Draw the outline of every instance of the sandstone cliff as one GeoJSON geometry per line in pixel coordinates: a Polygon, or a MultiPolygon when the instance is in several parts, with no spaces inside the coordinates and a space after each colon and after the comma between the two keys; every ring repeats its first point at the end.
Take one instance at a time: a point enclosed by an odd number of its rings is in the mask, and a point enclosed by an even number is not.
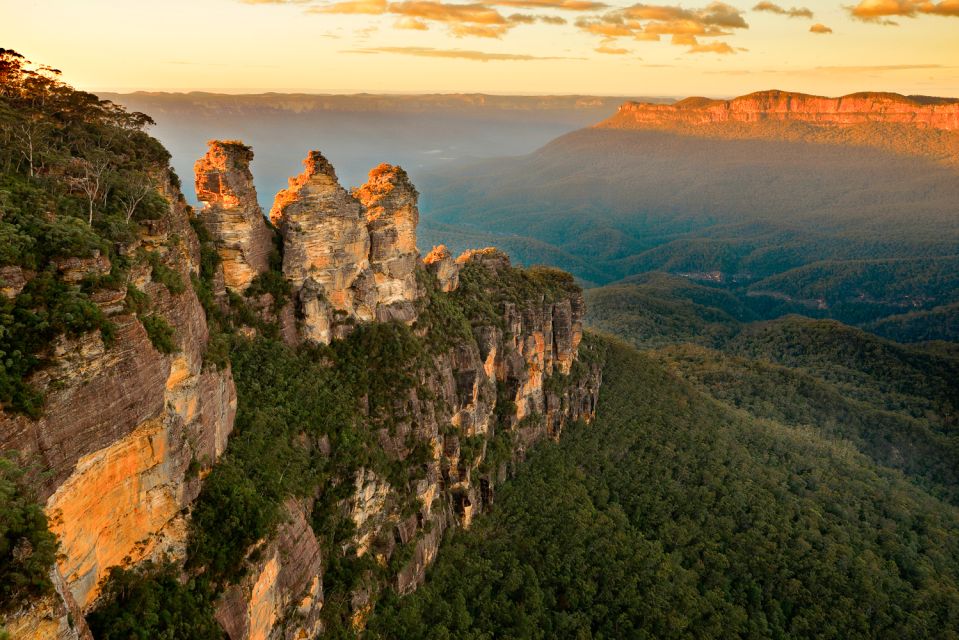
{"type": "Polygon", "coordinates": [[[426,291],[417,301],[415,330],[431,348],[428,357],[409,372],[416,381],[410,388],[397,387],[387,417],[368,408],[363,412],[388,460],[402,464],[404,473],[389,477],[369,467],[359,469],[340,508],[353,532],[341,546],[323,555],[318,534],[308,526],[314,505],[310,500],[291,500],[284,506],[287,516],[273,539],[264,542],[257,560],[250,563],[245,578],[229,587],[216,615],[232,639],[309,637],[323,626],[323,610],[346,607],[353,626],[360,629],[386,579],[400,594],[412,591],[424,580],[426,569],[436,557],[444,532],[451,527],[466,527],[493,502],[497,487],[535,442],[559,437],[566,425],[573,420],[590,420],[594,415],[601,378],[599,367],[581,354],[583,295],[569,277],[554,271],[526,272],[512,268],[506,255],[492,248],[463,254],[450,268],[462,274],[461,288],[447,294],[420,266],[419,278],[426,291]],[[352,557],[371,558],[373,565],[347,593],[332,593],[324,578],[328,564],[352,557]],[[454,333],[434,315],[444,305],[486,310],[470,315],[466,333],[454,333]],[[335,595],[336,605],[326,601],[335,595]]]}
{"type": "MultiPolygon", "coordinates": [[[[351,193],[339,186],[334,170],[319,152],[310,152],[304,172],[277,196],[271,215],[282,238],[282,272],[271,270],[272,232],[257,207],[248,165],[253,153],[240,143],[212,142],[208,155],[197,163],[197,188],[207,205],[193,220],[176,186],[162,187],[169,206],[160,217],[140,221],[136,238],[118,252],[129,257],[121,283],[107,278],[114,267],[104,254],[55,262],[57,277],[74,288],[97,279],[112,283],[92,295],[115,329],[110,342],[94,332],[56,340],[30,382],[47,395],[41,417],[0,413],[0,450],[15,450],[35,470],[35,482],[62,553],[51,573],[55,591],[1,621],[13,638],[90,638],[82,617],[96,607],[110,569],[163,558],[173,560],[183,579],[211,576],[208,606],[231,640],[312,638],[344,620],[359,629],[384,588],[407,594],[421,584],[448,528],[466,527],[493,502],[497,488],[535,442],[559,437],[567,423],[594,415],[602,373],[582,344],[583,297],[570,276],[548,269],[518,270],[495,248],[468,252],[455,260],[443,246],[421,261],[416,245],[417,191],[401,168],[383,164],[371,171],[368,182],[351,193]],[[282,517],[236,556],[242,570],[216,573],[194,558],[193,537],[206,484],[240,452],[226,455],[239,405],[230,358],[250,345],[275,343],[327,370],[346,357],[357,368],[336,379],[339,385],[360,384],[381,359],[401,358],[405,370],[335,407],[346,420],[338,441],[297,431],[282,445],[319,470],[337,456],[337,447],[354,446],[360,459],[335,468],[312,491],[306,479],[274,502],[282,517]],[[148,330],[151,317],[170,329],[165,339],[148,330]],[[344,581],[341,568],[344,564],[357,567],[353,581],[344,581]],[[322,522],[345,534],[332,537],[322,522]]],[[[8,295],[17,296],[34,273],[17,268],[1,274],[8,295]]],[[[247,372],[256,385],[271,363],[259,361],[247,372]]],[[[234,535],[224,520],[214,520],[214,537],[234,535]]],[[[269,395],[282,395],[290,377],[274,380],[269,395]]],[[[249,514],[230,512],[231,526],[242,528],[249,514]]]]}
{"type": "Polygon", "coordinates": [[[822,126],[850,126],[868,123],[907,124],[915,127],[959,131],[959,100],[931,99],[919,97],[908,97],[891,93],[858,93],[836,98],[830,98],[783,91],[763,91],[727,100],[715,100],[703,98],[688,98],[671,105],[630,102],[623,104],[614,116],[598,125],[602,127],[626,127],[688,125],[696,126],[728,122],[790,121],[807,123],[822,126]]]}
{"type": "Polygon", "coordinates": [[[417,192],[401,168],[383,164],[370,172],[369,181],[351,194],[339,184],[334,168],[319,151],[312,151],[304,161],[305,172],[290,179],[288,188],[277,193],[270,216],[283,238],[283,273],[293,286],[302,316],[301,333],[305,339],[322,344],[347,334],[355,322],[397,320],[410,323],[415,317],[414,302],[417,296],[415,272],[418,256],[416,245],[416,225],[418,221],[417,192]]]}
{"type": "MultiPolygon", "coordinates": [[[[122,251],[133,257],[126,282],[94,293],[93,299],[116,327],[112,344],[106,344],[98,332],[72,338],[64,336],[49,346],[49,365],[37,371],[29,382],[47,395],[43,413],[36,421],[24,415],[0,412],[0,450],[14,450],[35,473],[33,485],[45,504],[51,530],[57,534],[62,548],[53,578],[61,597],[21,612],[8,627],[15,637],[52,637],[54,612],[72,610],[69,632],[60,629],[55,637],[84,637],[83,614],[94,604],[101,580],[112,566],[123,566],[164,554],[182,558],[186,527],[185,512],[200,490],[200,476],[210,468],[227,446],[236,404],[230,369],[218,370],[202,366],[209,333],[203,309],[188,282],[199,271],[199,245],[189,222],[188,209],[173,186],[163,193],[171,204],[163,217],[145,222],[141,235],[122,251]],[[154,347],[141,321],[152,316],[162,318],[173,328],[174,353],[163,354],[154,347]],[[135,310],[131,296],[145,296],[150,303],[135,310]]],[[[65,281],[111,270],[98,256],[59,266],[65,281]]]]}
{"type": "Polygon", "coordinates": [[[205,156],[195,163],[195,181],[197,198],[206,204],[200,215],[211,232],[219,238],[218,249],[223,267],[225,285],[229,290],[241,292],[249,286],[255,276],[266,271],[272,246],[272,235],[264,220],[257,198],[249,165],[253,157],[253,150],[239,142],[212,140],[205,156]]]}
{"type": "Polygon", "coordinates": [[[728,100],[712,100],[704,98],[689,98],[671,105],[628,102],[613,116],[597,125],[600,129],[637,130],[661,130],[682,135],[723,139],[755,139],[831,145],[869,147],[900,154],[925,157],[951,167],[959,167],[959,101],[940,98],[910,97],[887,93],[859,93],[837,98],[829,98],[779,91],[766,91],[728,100]]]}

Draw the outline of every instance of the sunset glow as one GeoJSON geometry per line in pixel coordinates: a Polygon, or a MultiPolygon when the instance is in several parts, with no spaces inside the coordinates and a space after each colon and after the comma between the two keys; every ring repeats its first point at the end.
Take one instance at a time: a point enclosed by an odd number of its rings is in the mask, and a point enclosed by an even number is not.
{"type": "Polygon", "coordinates": [[[444,2],[437,0],[343,0],[335,3],[312,0],[174,0],[164,3],[112,0],[42,0],[27,2],[0,1],[2,43],[38,62],[55,61],[68,81],[88,90],[220,91],[225,92],[298,91],[316,93],[392,92],[585,93],[617,95],[728,96],[774,87],[834,96],[865,89],[936,95],[959,95],[959,7],[955,0],[927,3],[865,0],[854,6],[835,0],[815,0],[797,5],[768,2],[699,2],[670,5],[607,3],[588,0],[491,0],[487,2],[444,2]]]}

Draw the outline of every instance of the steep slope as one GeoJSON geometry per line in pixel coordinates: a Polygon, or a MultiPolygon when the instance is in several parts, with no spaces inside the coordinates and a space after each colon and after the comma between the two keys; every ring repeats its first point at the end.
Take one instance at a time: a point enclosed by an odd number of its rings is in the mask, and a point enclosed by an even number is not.
{"type": "Polygon", "coordinates": [[[495,248],[438,257],[443,269],[429,271],[416,250],[417,193],[402,168],[381,164],[354,194],[343,189],[319,151],[309,154],[306,172],[279,196],[272,229],[258,208],[250,165],[252,150],[238,141],[213,141],[197,166],[196,182],[207,206],[196,212],[186,205],[164,149],[141,130],[150,120],[61,84],[53,71],[33,68],[16,53],[1,50],[2,107],[0,167],[2,314],[0,388],[0,635],[21,638],[223,638],[294,638],[359,630],[381,590],[412,591],[421,583],[445,529],[465,527],[492,502],[499,485],[536,442],[558,438],[569,422],[592,419],[602,371],[581,347],[583,292],[568,274],[549,269],[518,270],[495,248]],[[24,155],[20,131],[35,124],[37,156],[24,155]]]}
{"type": "Polygon", "coordinates": [[[742,303],[770,317],[807,308],[811,313],[862,325],[887,316],[924,311],[956,301],[950,280],[959,239],[959,219],[954,214],[959,190],[951,160],[959,156],[959,131],[922,126],[923,118],[956,107],[954,102],[888,98],[895,107],[859,111],[789,94],[777,93],[728,102],[733,113],[742,113],[743,121],[708,115],[720,107],[691,99],[674,105],[627,105],[621,114],[590,129],[569,133],[530,155],[482,163],[437,174],[424,182],[424,234],[454,248],[468,238],[483,237],[505,246],[526,263],[549,262],[563,265],[587,284],[606,284],[645,272],[661,271],[718,284],[735,293],[742,303]],[[809,277],[815,270],[831,289],[818,292],[809,277]],[[638,110],[650,117],[638,121],[623,114],[638,110]],[[797,111],[779,110],[782,104],[795,106],[797,111]],[[932,138],[949,144],[937,148],[932,138]]]}
{"type": "Polygon", "coordinates": [[[519,475],[501,491],[495,511],[469,531],[457,534],[443,551],[424,588],[406,599],[384,601],[370,621],[373,638],[559,637],[717,638],[724,637],[847,637],[954,638],[959,609],[959,571],[957,541],[959,510],[939,501],[844,445],[808,431],[730,411],[694,390],[620,342],[600,340],[607,354],[599,410],[590,427],[570,429],[559,446],[536,451],[519,475]]]}

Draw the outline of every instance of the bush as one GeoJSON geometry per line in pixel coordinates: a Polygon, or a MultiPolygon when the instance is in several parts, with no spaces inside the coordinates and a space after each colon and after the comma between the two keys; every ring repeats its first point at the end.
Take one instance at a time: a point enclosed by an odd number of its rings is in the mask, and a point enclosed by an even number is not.
{"type": "Polygon", "coordinates": [[[174,353],[177,349],[175,341],[175,331],[163,317],[156,315],[150,315],[140,319],[143,326],[146,331],[151,342],[158,351],[165,354],[169,354],[174,353]]]}
{"type": "Polygon", "coordinates": [[[192,580],[183,585],[179,580],[177,567],[171,563],[156,564],[148,562],[131,571],[114,566],[103,583],[98,607],[87,616],[88,624],[96,640],[149,640],[160,639],[221,640],[226,637],[215,619],[211,595],[202,583],[192,580]]]}
{"type": "Polygon", "coordinates": [[[0,453],[0,613],[8,612],[21,605],[23,601],[50,593],[53,587],[48,576],[54,562],[58,545],[55,536],[47,529],[47,520],[42,507],[24,483],[23,472],[12,459],[0,453]]]}

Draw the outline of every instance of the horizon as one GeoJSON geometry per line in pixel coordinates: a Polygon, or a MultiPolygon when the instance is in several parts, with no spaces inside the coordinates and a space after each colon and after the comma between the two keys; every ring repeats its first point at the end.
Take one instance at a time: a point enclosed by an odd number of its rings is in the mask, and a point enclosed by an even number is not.
{"type": "Polygon", "coordinates": [[[0,6],[18,32],[4,43],[35,62],[60,67],[67,82],[89,92],[199,92],[232,94],[303,93],[324,95],[383,94],[593,95],[692,96],[730,97],[774,86],[812,95],[835,96],[864,91],[943,96],[959,96],[959,48],[955,45],[958,10],[954,0],[938,2],[863,0],[854,5],[816,0],[797,6],[768,2],[710,2],[652,5],[576,0],[489,0],[471,3],[413,0],[389,3],[385,0],[209,0],[199,5],[173,0],[160,11],[147,2],[45,0],[29,5],[3,0],[0,6]]]}

